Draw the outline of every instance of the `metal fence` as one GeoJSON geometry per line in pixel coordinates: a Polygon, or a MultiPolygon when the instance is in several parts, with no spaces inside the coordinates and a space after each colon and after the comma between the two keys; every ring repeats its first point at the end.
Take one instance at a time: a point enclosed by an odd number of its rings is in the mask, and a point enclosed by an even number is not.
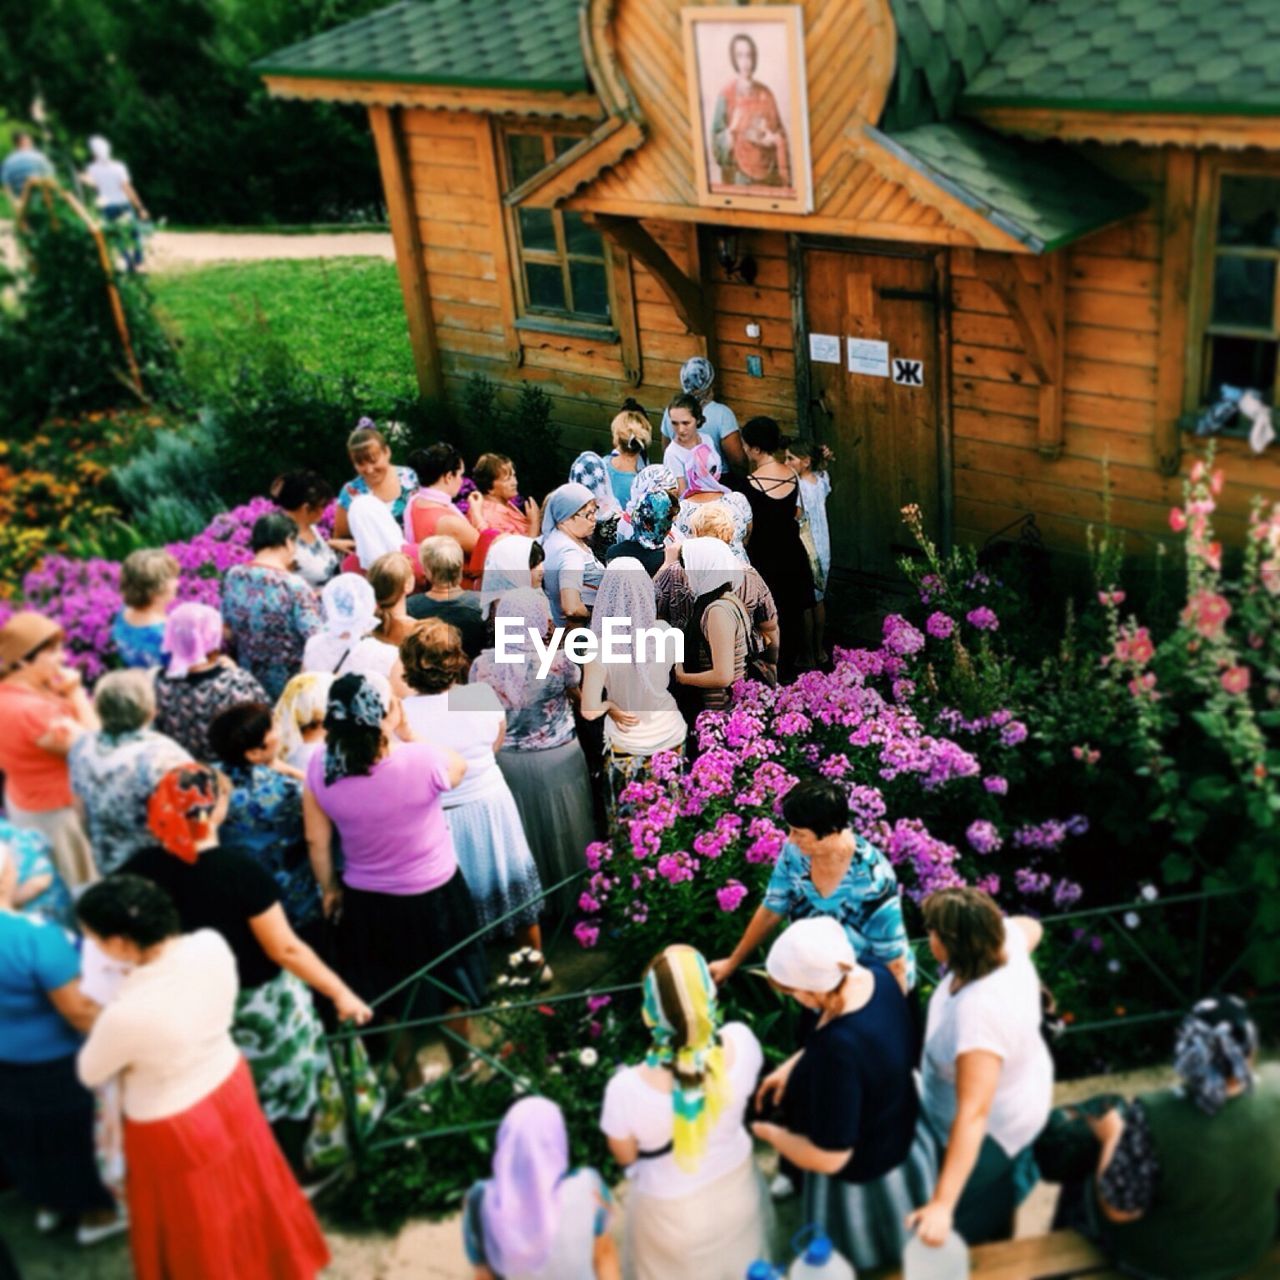
{"type": "MultiPolygon", "coordinates": [[[[1062,1030],[1065,1036],[1078,1037],[1173,1021],[1202,996],[1226,990],[1246,961],[1246,948],[1240,942],[1250,919],[1248,890],[1224,889],[1139,900],[1044,917],[1047,944],[1039,949],[1041,977],[1051,989],[1094,944],[1093,939],[1109,936],[1129,962],[1109,1001],[1113,1007],[1126,1000],[1150,1006],[1154,992],[1159,992],[1158,1008],[1073,1021],[1062,1030]],[[1174,919],[1154,941],[1144,941],[1143,924],[1157,913],[1174,919]]],[[[485,1046],[466,1041],[447,1025],[457,1014],[410,1015],[421,988],[432,985],[450,1001],[463,1004],[462,997],[433,972],[460,949],[493,934],[517,912],[513,912],[443,954],[371,1003],[384,1011],[396,997],[405,997],[398,1021],[374,1023],[360,1030],[347,1026],[326,1037],[347,1107],[349,1146],[357,1164],[371,1153],[413,1140],[434,1140],[495,1129],[499,1118],[454,1125],[435,1123],[420,1111],[417,1097],[402,1098],[369,1124],[360,1120],[355,1103],[356,1079],[366,1068],[355,1048],[357,1041],[435,1029],[466,1054],[469,1063],[480,1062],[511,1082],[514,1094],[526,1085],[502,1057],[485,1046]],[[421,1120],[421,1127],[409,1129],[398,1123],[412,1114],[421,1120]]],[[[572,992],[503,1001],[467,1011],[467,1017],[503,1031],[513,1016],[532,1008],[553,1008],[598,997],[638,993],[639,981],[599,984],[572,992]]],[[[919,982],[935,985],[938,974],[926,940],[914,940],[919,982]]],[[[1251,1003],[1262,1007],[1280,1002],[1280,990],[1252,994],[1251,1003]]],[[[579,872],[543,892],[546,897],[582,878],[579,872]]]]}

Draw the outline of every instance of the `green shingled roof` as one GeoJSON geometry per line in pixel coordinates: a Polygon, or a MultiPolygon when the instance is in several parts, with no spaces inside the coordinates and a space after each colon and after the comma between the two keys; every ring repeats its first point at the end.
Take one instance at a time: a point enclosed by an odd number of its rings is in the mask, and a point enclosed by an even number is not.
{"type": "Polygon", "coordinates": [[[949,119],[966,82],[980,70],[1033,0],[890,0],[898,33],[897,66],[881,125],[887,129],[905,129],[933,121],[949,119]]]}
{"type": "Polygon", "coordinates": [[[1117,111],[1162,111],[1196,113],[1280,114],[1280,0],[1037,0],[1020,16],[985,66],[969,79],[959,108],[1006,105],[1059,107],[1117,111]]]}
{"type": "Polygon", "coordinates": [[[1003,137],[975,125],[953,122],[922,125],[890,136],[876,135],[884,146],[1037,254],[1053,250],[1141,210],[1147,202],[1144,196],[1094,166],[1065,145],[1057,143],[1030,143],[1003,137]]]}
{"type": "Polygon", "coordinates": [[[393,6],[270,54],[253,65],[259,74],[426,84],[448,86],[575,92],[590,88],[579,39],[577,0],[403,0],[393,6]]]}

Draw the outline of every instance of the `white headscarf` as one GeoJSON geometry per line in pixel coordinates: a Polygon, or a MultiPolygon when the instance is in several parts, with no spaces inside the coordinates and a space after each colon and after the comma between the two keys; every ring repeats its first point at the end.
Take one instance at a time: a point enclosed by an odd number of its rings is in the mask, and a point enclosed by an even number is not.
{"type": "Polygon", "coordinates": [[[773,943],[766,958],[766,972],[775,983],[792,991],[826,994],[834,990],[857,969],[856,955],[844,927],[833,917],[820,915],[792,923],[773,943]]]}
{"type": "Polygon", "coordinates": [[[372,494],[364,494],[353,498],[348,513],[349,527],[356,544],[356,554],[362,568],[368,570],[381,555],[402,551],[405,544],[403,534],[386,504],[372,494]]]}
{"type": "Polygon", "coordinates": [[[505,651],[519,655],[519,661],[493,663],[486,681],[499,692],[508,708],[518,710],[531,706],[539,701],[542,682],[538,678],[539,659],[536,648],[528,633],[530,628],[544,636],[548,633],[551,623],[550,607],[545,593],[530,586],[503,593],[498,602],[495,619],[510,619],[518,623],[518,628],[511,628],[516,638],[505,642],[505,651]]]}
{"type": "Polygon", "coordinates": [[[91,153],[97,162],[108,162],[111,157],[111,145],[103,136],[95,135],[88,138],[88,145],[91,153]]]}
{"type": "Polygon", "coordinates": [[[714,591],[727,584],[732,587],[741,580],[742,567],[727,544],[715,538],[697,537],[686,540],[681,544],[680,555],[690,587],[695,599],[714,591]]]}
{"type": "MultiPolygon", "coordinates": [[[[640,629],[652,631],[658,627],[655,592],[652,580],[641,562],[631,556],[620,556],[608,564],[600,584],[591,616],[590,628],[603,642],[603,623],[606,618],[624,618],[630,621],[630,635],[633,639],[640,629]]],[[[655,662],[652,641],[645,644],[645,661],[637,659],[625,664],[609,664],[604,667],[605,683],[610,699],[624,710],[636,714],[667,709],[671,701],[668,688],[671,663],[655,662]]]]}
{"type": "Polygon", "coordinates": [[[357,641],[376,628],[379,622],[374,591],[365,578],[356,573],[343,573],[330,580],[322,590],[321,600],[327,631],[336,638],[357,641]]]}
{"type": "Polygon", "coordinates": [[[493,540],[484,561],[480,587],[480,607],[482,616],[487,616],[491,604],[507,591],[532,587],[532,579],[529,565],[534,540],[528,536],[509,534],[493,540]]]}

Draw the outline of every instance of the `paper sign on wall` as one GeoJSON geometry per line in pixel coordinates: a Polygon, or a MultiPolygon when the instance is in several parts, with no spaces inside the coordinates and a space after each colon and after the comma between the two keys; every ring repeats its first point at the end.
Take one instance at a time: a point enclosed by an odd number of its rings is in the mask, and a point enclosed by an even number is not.
{"type": "Polygon", "coordinates": [[[809,355],[812,362],[822,363],[840,364],[840,340],[838,335],[811,333],[809,337],[809,355]]]}
{"type": "Polygon", "coordinates": [[[850,373],[879,377],[888,377],[890,372],[889,345],[886,341],[872,340],[849,337],[847,341],[847,368],[850,373]]]}
{"type": "Polygon", "coordinates": [[[923,361],[895,357],[893,361],[893,383],[900,385],[922,387],[924,383],[923,378],[923,361]]]}

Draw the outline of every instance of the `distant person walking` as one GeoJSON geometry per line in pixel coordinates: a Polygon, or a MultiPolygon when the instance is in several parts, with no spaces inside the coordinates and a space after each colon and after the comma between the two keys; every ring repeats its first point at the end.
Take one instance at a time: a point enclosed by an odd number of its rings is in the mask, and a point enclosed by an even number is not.
{"type": "Polygon", "coordinates": [[[13,136],[13,149],[6,157],[0,167],[0,181],[15,203],[20,200],[28,180],[54,177],[54,169],[48,158],[36,147],[32,135],[25,131],[18,131],[13,136]]]}
{"type": "Polygon", "coordinates": [[[149,220],[149,215],[132,184],[130,173],[125,164],[112,158],[110,143],[100,135],[89,138],[89,146],[93,159],[81,179],[93,187],[97,195],[98,210],[104,220],[110,224],[125,219],[126,241],[123,251],[127,270],[132,274],[140,269],[143,259],[142,239],[138,227],[138,220],[149,220]]]}

